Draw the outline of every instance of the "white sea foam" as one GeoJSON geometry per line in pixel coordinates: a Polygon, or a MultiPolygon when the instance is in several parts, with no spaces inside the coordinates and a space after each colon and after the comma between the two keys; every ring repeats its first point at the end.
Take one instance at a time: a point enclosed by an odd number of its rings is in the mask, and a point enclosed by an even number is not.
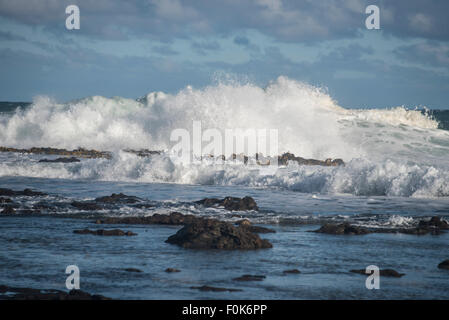
{"type": "Polygon", "coordinates": [[[173,162],[169,156],[163,155],[154,156],[150,158],[144,158],[125,152],[119,151],[111,160],[103,159],[83,160],[79,163],[68,164],[54,163],[39,163],[35,161],[18,160],[0,162],[0,176],[20,176],[73,179],[86,179],[112,181],[159,182],[186,184],[219,185],[237,185],[253,187],[267,187],[284,189],[307,193],[349,194],[367,196],[442,197],[449,197],[449,171],[425,165],[411,165],[401,164],[388,160],[384,162],[378,163],[367,160],[355,159],[340,167],[300,166],[293,164],[283,168],[275,169],[248,167],[242,164],[232,164],[218,165],[212,162],[196,162],[187,166],[180,163],[173,162]]]}
{"type": "Polygon", "coordinates": [[[324,90],[281,76],[265,88],[251,84],[221,83],[201,89],[186,88],[175,95],[155,92],[136,100],[121,98],[90,97],[62,104],[45,97],[36,98],[32,106],[14,114],[0,116],[0,145],[26,148],[40,146],[72,149],[80,147],[115,151],[113,160],[84,160],[80,163],[68,164],[42,164],[25,159],[0,161],[0,176],[11,175],[58,178],[203,184],[244,185],[256,187],[278,187],[302,192],[325,193],[347,193],[357,195],[380,195],[426,197],[449,196],[449,132],[437,129],[438,123],[420,112],[404,108],[355,110],[341,108],[324,90]],[[170,149],[170,133],[177,128],[191,129],[193,120],[202,122],[203,129],[254,128],[279,130],[279,152],[289,151],[306,158],[343,158],[347,164],[343,167],[297,166],[291,165],[286,168],[249,168],[242,165],[228,164],[223,166],[205,162],[186,165],[174,162],[164,155],[144,159],[118,150],[125,148],[163,150],[170,149]]]}

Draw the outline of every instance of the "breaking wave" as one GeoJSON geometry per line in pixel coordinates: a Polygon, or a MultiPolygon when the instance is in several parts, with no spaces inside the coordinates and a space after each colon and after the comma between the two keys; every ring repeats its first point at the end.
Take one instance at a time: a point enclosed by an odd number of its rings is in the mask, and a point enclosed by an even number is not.
{"type": "Polygon", "coordinates": [[[113,151],[113,159],[86,160],[73,164],[39,164],[33,156],[3,156],[0,165],[0,176],[13,175],[37,177],[202,184],[240,185],[283,188],[300,192],[347,193],[357,195],[379,195],[417,197],[434,197],[449,196],[449,131],[438,129],[438,122],[420,111],[399,107],[388,109],[346,109],[338,105],[325,90],[283,77],[279,78],[264,88],[248,83],[220,83],[200,89],[188,87],[175,94],[153,92],[136,100],[117,97],[111,98],[96,96],[60,104],[47,97],[39,97],[27,108],[0,114],[0,145],[19,148],[50,147],[73,149],[79,147],[113,151]],[[292,165],[280,168],[256,168],[232,164],[220,165],[204,162],[185,165],[173,162],[167,155],[142,158],[119,150],[128,149],[168,150],[172,146],[170,135],[174,129],[183,128],[191,131],[193,121],[201,121],[203,129],[214,128],[221,130],[238,128],[277,129],[279,133],[279,153],[290,151],[302,157],[319,159],[342,158],[347,166],[337,167],[303,166],[292,165]]]}

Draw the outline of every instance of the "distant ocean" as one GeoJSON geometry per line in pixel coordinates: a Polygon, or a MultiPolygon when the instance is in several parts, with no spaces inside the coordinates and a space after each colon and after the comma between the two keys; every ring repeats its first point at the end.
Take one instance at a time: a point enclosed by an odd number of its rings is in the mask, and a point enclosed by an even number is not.
{"type": "Polygon", "coordinates": [[[71,149],[80,147],[112,152],[112,159],[83,159],[75,163],[43,163],[38,160],[57,156],[0,152],[0,187],[18,190],[29,188],[49,193],[43,200],[20,196],[14,200],[19,208],[39,207],[40,214],[29,217],[3,216],[0,221],[0,284],[64,290],[66,265],[75,264],[81,268],[81,289],[117,298],[180,299],[200,298],[261,299],[382,299],[449,298],[449,273],[436,267],[443,260],[448,259],[449,233],[419,236],[395,233],[346,236],[310,233],[324,223],[347,222],[364,227],[397,229],[416,226],[420,220],[436,216],[447,221],[449,216],[449,110],[412,109],[399,106],[386,109],[348,109],[342,107],[321,89],[282,77],[264,88],[249,84],[219,84],[200,89],[186,88],[175,94],[153,92],[136,100],[118,97],[89,97],[65,103],[56,102],[48,97],[38,97],[32,102],[0,102],[0,146],[17,148],[48,147],[71,149]],[[336,167],[289,165],[276,168],[257,168],[236,164],[217,165],[212,161],[197,161],[187,165],[174,162],[166,153],[145,158],[122,151],[126,149],[168,150],[170,133],[177,128],[191,129],[193,120],[200,120],[204,128],[279,128],[279,151],[313,159],[342,158],[346,165],[336,167]],[[275,229],[276,233],[260,236],[273,242],[273,248],[248,252],[234,251],[221,252],[187,250],[163,242],[178,229],[171,226],[117,226],[138,233],[131,239],[73,235],[73,229],[93,227],[92,220],[98,216],[142,216],[173,211],[217,218],[230,221],[244,218],[275,229]],[[143,198],[152,206],[137,208],[124,203],[110,210],[95,213],[82,211],[70,205],[73,200],[81,201],[119,192],[143,198]],[[260,208],[259,212],[230,212],[223,209],[200,209],[192,203],[205,197],[252,196],[260,208]],[[372,264],[406,273],[402,278],[382,278],[381,290],[366,290],[364,276],[348,272],[372,264]],[[238,288],[244,291],[206,293],[189,289],[201,285],[238,288]],[[236,283],[230,279],[249,273],[267,275],[261,282],[236,283]],[[283,269],[300,269],[302,274],[285,276],[283,269]],[[172,275],[162,271],[169,266],[183,271],[172,275]],[[129,267],[140,268],[142,273],[122,272],[129,267]]]}

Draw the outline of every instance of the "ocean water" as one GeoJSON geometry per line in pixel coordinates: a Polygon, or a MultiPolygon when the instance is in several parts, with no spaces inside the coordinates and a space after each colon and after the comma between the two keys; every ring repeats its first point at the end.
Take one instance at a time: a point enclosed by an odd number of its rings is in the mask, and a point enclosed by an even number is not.
{"type": "Polygon", "coordinates": [[[61,104],[48,97],[38,97],[30,104],[0,104],[0,146],[20,148],[49,147],[73,149],[80,147],[111,151],[113,159],[83,159],[78,163],[38,163],[39,159],[56,156],[10,153],[0,153],[0,186],[15,189],[33,188],[50,194],[42,199],[20,197],[14,200],[24,209],[40,203],[48,206],[34,217],[0,217],[0,283],[13,286],[65,289],[66,265],[75,264],[81,269],[81,289],[115,298],[134,299],[230,298],[293,299],[449,299],[449,272],[437,268],[438,263],[448,258],[449,234],[419,236],[399,234],[371,234],[360,236],[335,236],[308,232],[329,221],[347,221],[364,226],[398,228],[413,226],[421,219],[438,216],[449,220],[449,112],[399,106],[386,109],[347,109],[339,105],[322,89],[281,77],[264,88],[246,83],[219,83],[202,89],[186,88],[175,94],[154,92],[138,99],[90,97],[61,104]],[[342,158],[347,165],[338,167],[288,165],[279,167],[245,166],[242,162],[219,164],[212,160],[195,161],[188,165],[176,162],[168,153],[143,158],[122,150],[129,149],[169,150],[171,132],[178,128],[191,129],[193,120],[201,121],[203,128],[234,128],[279,129],[279,152],[288,151],[306,158],[342,158]],[[110,226],[137,232],[137,237],[103,237],[73,234],[73,229],[97,227],[91,222],[100,216],[148,215],[173,211],[214,217],[231,221],[244,217],[277,230],[274,234],[260,235],[273,243],[273,248],[248,252],[199,251],[183,249],[163,242],[180,227],[118,225],[110,226]],[[115,192],[142,197],[152,206],[144,209],[123,205],[99,212],[82,212],[69,205],[72,200],[86,200],[115,192]],[[206,197],[229,196],[253,196],[260,208],[260,212],[231,212],[219,209],[204,209],[193,205],[193,201],[206,197]],[[365,276],[349,273],[349,269],[362,269],[371,264],[405,273],[403,278],[381,278],[381,290],[366,290],[365,276]],[[242,289],[242,292],[204,293],[189,288],[202,285],[242,289]],[[242,283],[231,279],[247,273],[267,275],[265,281],[242,283]],[[285,276],[281,271],[295,268],[302,274],[285,276]],[[168,266],[181,269],[181,273],[171,274],[163,272],[168,266]],[[123,268],[140,268],[143,273],[128,273],[123,268]]]}

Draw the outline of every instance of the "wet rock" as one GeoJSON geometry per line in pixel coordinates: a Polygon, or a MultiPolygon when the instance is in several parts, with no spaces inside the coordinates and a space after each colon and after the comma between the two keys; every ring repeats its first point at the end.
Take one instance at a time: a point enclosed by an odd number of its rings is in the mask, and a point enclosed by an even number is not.
{"type": "Polygon", "coordinates": [[[449,270],[449,259],[442,261],[438,266],[438,268],[443,269],[449,270]]]}
{"type": "Polygon", "coordinates": [[[189,288],[194,289],[202,291],[217,292],[234,292],[243,291],[240,289],[226,288],[214,287],[205,285],[203,286],[197,286],[199,287],[193,286],[189,288]]]}
{"type": "Polygon", "coordinates": [[[79,162],[81,161],[77,158],[73,157],[59,157],[61,158],[53,159],[42,159],[37,162],[41,163],[70,163],[79,162]]]}
{"type": "Polygon", "coordinates": [[[327,223],[329,224],[325,224],[317,230],[313,232],[321,233],[337,235],[361,235],[371,233],[368,229],[361,227],[351,225],[347,223],[337,224],[331,223],[327,223]]]}
{"type": "Polygon", "coordinates": [[[43,196],[47,194],[41,192],[30,190],[32,189],[25,189],[22,191],[17,191],[5,188],[0,188],[0,196],[32,196],[30,197],[37,196],[43,196]]]}
{"type": "Polygon", "coordinates": [[[233,279],[231,280],[238,281],[246,282],[249,281],[262,281],[267,277],[263,275],[254,275],[246,274],[239,277],[233,279]]]}
{"type": "Polygon", "coordinates": [[[432,217],[429,221],[423,220],[420,221],[418,225],[418,228],[436,228],[445,230],[449,230],[449,224],[445,221],[440,218],[440,217],[434,216],[436,217],[432,217]]]}
{"type": "Polygon", "coordinates": [[[0,147],[0,152],[12,152],[21,153],[42,154],[51,155],[72,156],[84,158],[105,158],[109,159],[112,158],[111,153],[106,151],[88,150],[81,148],[69,151],[65,149],[49,148],[38,148],[34,147],[29,149],[18,149],[14,148],[0,147]]]}
{"type": "Polygon", "coordinates": [[[252,197],[247,196],[243,198],[233,197],[226,197],[223,199],[209,198],[205,198],[194,203],[202,205],[206,207],[223,207],[227,210],[234,211],[244,211],[253,210],[258,211],[259,209],[255,201],[252,197]]]}
{"type": "Polygon", "coordinates": [[[186,225],[175,234],[169,237],[165,242],[178,245],[184,248],[199,249],[224,249],[228,250],[241,249],[249,250],[252,249],[271,248],[272,244],[268,240],[262,239],[257,235],[246,230],[244,228],[236,227],[229,223],[220,221],[213,219],[197,219],[192,223],[186,225]]]}
{"type": "Polygon", "coordinates": [[[109,203],[126,203],[130,204],[135,203],[140,201],[140,199],[136,197],[132,196],[129,196],[122,193],[117,194],[113,193],[111,196],[107,196],[99,197],[95,199],[96,202],[109,203]]]}
{"type": "Polygon", "coordinates": [[[179,269],[173,268],[169,268],[165,269],[165,272],[170,273],[174,273],[181,272],[179,269]]]}
{"type": "MultiPolygon", "coordinates": [[[[394,277],[399,278],[405,275],[404,273],[400,273],[392,269],[381,269],[379,272],[380,276],[390,277],[394,277]]],[[[368,275],[365,269],[362,269],[358,270],[350,270],[350,272],[364,275],[368,275]]]]}
{"type": "Polygon", "coordinates": [[[290,270],[284,270],[283,273],[286,274],[297,274],[302,273],[297,269],[292,269],[290,270]]]}
{"type": "Polygon", "coordinates": [[[146,149],[136,150],[128,149],[123,150],[123,151],[134,154],[141,157],[149,157],[162,154],[162,151],[158,151],[146,149]]]}
{"type": "Polygon", "coordinates": [[[7,207],[6,205],[0,213],[3,214],[8,215],[12,215],[16,213],[15,209],[12,206],[8,205],[7,207]]]}
{"type": "Polygon", "coordinates": [[[93,295],[83,291],[74,289],[67,293],[59,290],[50,289],[45,290],[28,288],[22,288],[12,287],[0,285],[0,299],[3,300],[110,300],[110,298],[105,297],[101,295],[93,295]]]}
{"type": "Polygon", "coordinates": [[[8,198],[6,198],[0,197],[0,204],[5,204],[12,203],[12,200],[8,198]]]}
{"type": "Polygon", "coordinates": [[[196,217],[192,215],[184,215],[178,212],[173,212],[167,215],[165,214],[155,214],[151,216],[141,217],[112,217],[99,220],[95,220],[97,224],[148,224],[177,225],[181,225],[191,223],[201,218],[196,217]]]}
{"type": "Polygon", "coordinates": [[[71,203],[72,206],[78,208],[76,209],[87,211],[91,211],[102,210],[103,208],[97,204],[93,202],[81,202],[75,201],[71,203]]]}
{"type": "Polygon", "coordinates": [[[74,230],[73,232],[76,234],[88,234],[104,236],[135,236],[136,234],[130,231],[124,231],[119,229],[107,230],[102,229],[96,230],[84,229],[80,229],[82,230],[74,230]]]}
{"type": "Polygon", "coordinates": [[[299,164],[300,165],[311,165],[332,166],[337,166],[344,165],[344,161],[341,159],[335,159],[333,160],[329,158],[324,161],[313,159],[307,159],[300,157],[298,157],[291,153],[287,152],[280,156],[278,156],[278,164],[281,165],[286,165],[290,162],[295,162],[299,164]]]}
{"type": "Polygon", "coordinates": [[[142,270],[135,268],[127,268],[125,269],[124,270],[124,271],[129,272],[137,273],[141,273],[142,271],[142,270]]]}
{"type": "MultiPolygon", "coordinates": [[[[250,226],[251,224],[250,220],[246,219],[241,219],[243,220],[238,221],[235,223],[236,225],[245,226],[250,226]]],[[[236,217],[234,216],[241,217],[237,215],[236,215],[232,215],[232,217],[236,217]]]]}

